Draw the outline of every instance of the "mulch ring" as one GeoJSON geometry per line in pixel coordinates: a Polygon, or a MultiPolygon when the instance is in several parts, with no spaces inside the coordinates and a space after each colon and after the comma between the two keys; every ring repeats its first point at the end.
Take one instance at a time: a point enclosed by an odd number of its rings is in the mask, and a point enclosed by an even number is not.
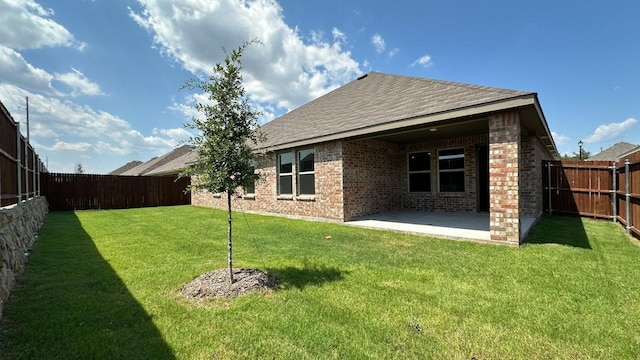
{"type": "Polygon", "coordinates": [[[182,286],[181,292],[187,299],[194,300],[199,300],[212,297],[216,299],[232,299],[244,294],[256,291],[261,292],[276,288],[278,279],[258,269],[245,269],[243,268],[233,269],[235,283],[229,284],[229,268],[208,272],[198,277],[192,281],[182,286]]]}

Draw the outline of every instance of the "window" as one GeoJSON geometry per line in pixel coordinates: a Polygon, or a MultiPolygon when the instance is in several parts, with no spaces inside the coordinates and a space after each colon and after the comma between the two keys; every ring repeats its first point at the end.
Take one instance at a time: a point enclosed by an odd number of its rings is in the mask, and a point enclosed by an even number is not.
{"type": "Polygon", "coordinates": [[[291,153],[278,154],[278,195],[293,195],[293,185],[292,181],[293,169],[293,154],[291,153]]]}
{"type": "Polygon", "coordinates": [[[431,178],[430,169],[431,165],[430,152],[408,153],[408,170],[409,192],[431,192],[431,178]]]}
{"type": "Polygon", "coordinates": [[[440,192],[465,192],[465,173],[464,168],[465,164],[464,157],[464,149],[449,149],[445,150],[440,150],[438,156],[439,186],[440,192]]]}
{"type": "Polygon", "coordinates": [[[243,187],[244,193],[244,195],[254,195],[255,193],[255,182],[251,180],[250,184],[248,184],[243,187]]]}
{"type": "Polygon", "coordinates": [[[315,184],[314,161],[314,149],[309,149],[307,150],[303,150],[298,152],[298,191],[299,195],[315,195],[315,184]]]}
{"type": "MultiPolygon", "coordinates": [[[[243,186],[243,195],[251,197],[251,196],[255,195],[255,181],[251,179],[248,183],[243,186]]],[[[253,160],[250,165],[253,172],[255,173],[255,163],[253,160]]]]}

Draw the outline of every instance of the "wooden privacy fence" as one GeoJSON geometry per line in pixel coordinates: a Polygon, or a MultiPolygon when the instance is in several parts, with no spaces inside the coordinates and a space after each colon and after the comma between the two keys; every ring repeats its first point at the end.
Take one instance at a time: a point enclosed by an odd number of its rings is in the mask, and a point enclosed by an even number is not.
{"type": "Polygon", "coordinates": [[[543,166],[544,209],[550,213],[561,213],[610,219],[622,223],[628,232],[640,237],[640,150],[616,162],[600,161],[544,161],[543,166]]]}
{"type": "Polygon", "coordinates": [[[42,195],[47,198],[50,210],[78,210],[101,209],[118,209],[191,204],[191,193],[184,191],[190,183],[190,177],[177,178],[174,176],[126,176],[52,173],[41,173],[42,195]]]}
{"type": "Polygon", "coordinates": [[[15,204],[33,197],[40,195],[40,187],[39,176],[41,172],[46,172],[46,169],[38,156],[29,142],[20,132],[20,124],[14,120],[4,105],[0,101],[0,207],[15,204]]]}

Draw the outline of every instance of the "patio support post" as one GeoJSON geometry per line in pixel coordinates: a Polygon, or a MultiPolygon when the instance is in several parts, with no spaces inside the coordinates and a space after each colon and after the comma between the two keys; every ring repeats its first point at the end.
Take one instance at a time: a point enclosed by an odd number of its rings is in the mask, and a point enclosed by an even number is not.
{"type": "Polygon", "coordinates": [[[626,223],[626,229],[627,233],[631,233],[632,222],[632,218],[630,212],[630,184],[630,162],[627,158],[625,161],[625,189],[626,223]]]}
{"type": "Polygon", "coordinates": [[[519,113],[514,111],[494,114],[489,117],[489,168],[490,200],[490,237],[492,241],[515,245],[520,245],[520,193],[521,125],[519,113]]]}
{"type": "Polygon", "coordinates": [[[615,160],[612,164],[612,188],[613,186],[612,195],[612,206],[613,222],[617,222],[617,168],[615,160]]]}

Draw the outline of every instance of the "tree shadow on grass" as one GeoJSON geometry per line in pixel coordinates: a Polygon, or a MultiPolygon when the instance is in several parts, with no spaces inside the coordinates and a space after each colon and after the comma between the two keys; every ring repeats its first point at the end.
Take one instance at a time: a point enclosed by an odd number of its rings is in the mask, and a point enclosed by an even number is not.
{"type": "Polygon", "coordinates": [[[0,353],[3,359],[176,359],[173,352],[153,323],[152,318],[130,292],[114,270],[98,251],[90,235],[86,233],[74,212],[51,212],[48,216],[22,278],[6,305],[1,324],[0,353]]]}
{"type": "Polygon", "coordinates": [[[545,215],[534,227],[526,239],[526,244],[556,244],[588,249],[592,249],[581,218],[577,216],[559,215],[545,215]]]}
{"type": "Polygon", "coordinates": [[[326,283],[338,281],[342,280],[345,272],[335,268],[325,266],[305,264],[303,268],[294,267],[276,268],[268,268],[267,272],[272,275],[276,276],[278,279],[278,283],[285,289],[294,287],[301,290],[308,286],[321,286],[326,283]]]}

